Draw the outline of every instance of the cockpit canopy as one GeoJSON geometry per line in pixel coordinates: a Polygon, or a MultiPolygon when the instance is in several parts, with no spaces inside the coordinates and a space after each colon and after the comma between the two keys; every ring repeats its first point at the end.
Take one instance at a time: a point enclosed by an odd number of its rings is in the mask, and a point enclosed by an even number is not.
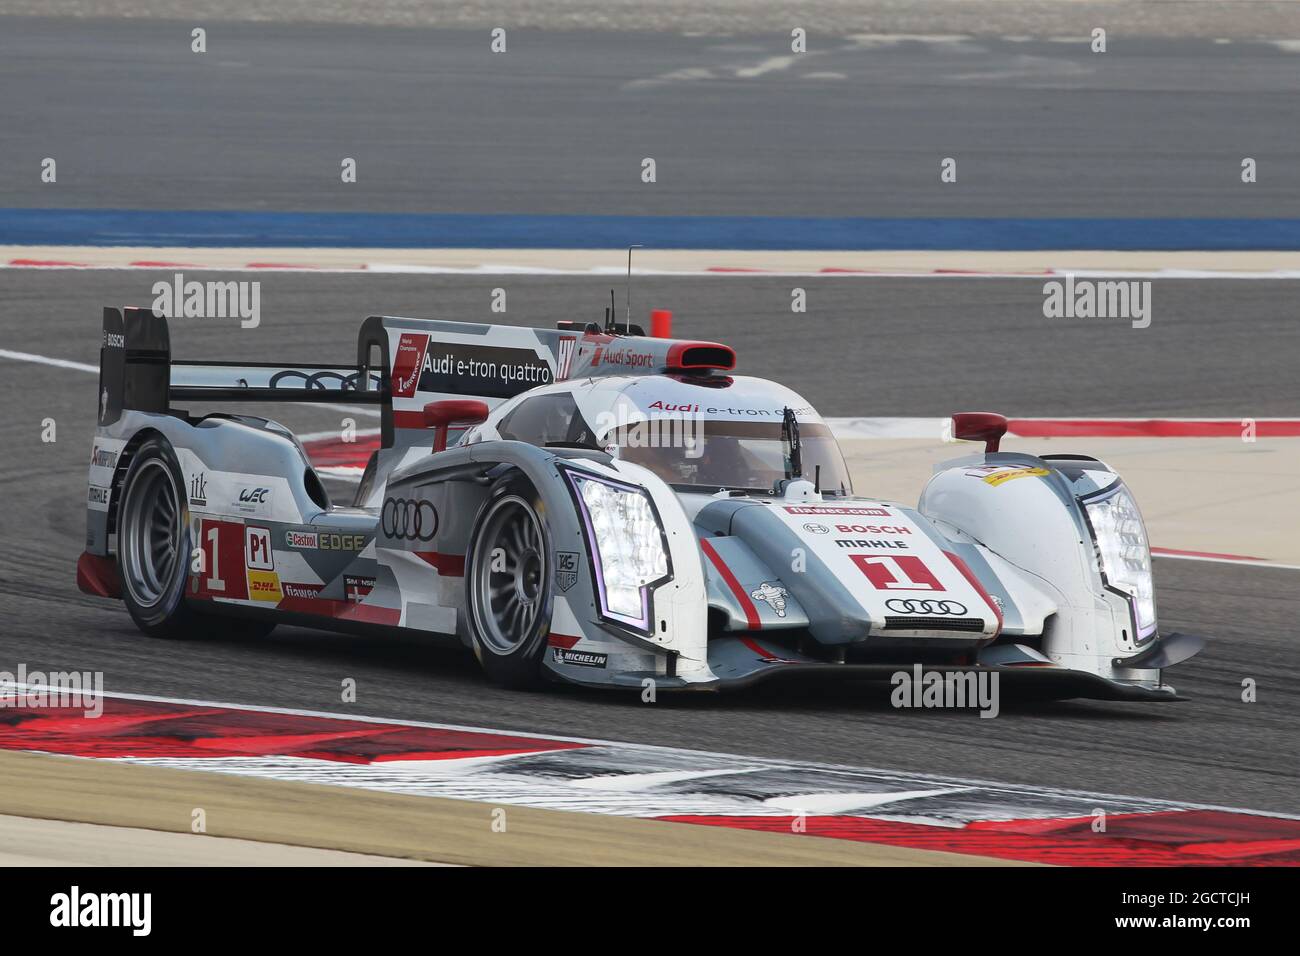
{"type": "Polygon", "coordinates": [[[670,484],[683,489],[716,491],[724,488],[768,493],[776,482],[788,476],[782,426],[784,409],[791,408],[798,419],[804,478],[818,481],[823,491],[851,493],[851,481],[836,439],[811,406],[794,392],[775,383],[747,377],[703,377],[658,375],[617,377],[562,383],[519,397],[495,423],[501,437],[537,445],[615,449],[619,458],[646,467],[670,484]]]}

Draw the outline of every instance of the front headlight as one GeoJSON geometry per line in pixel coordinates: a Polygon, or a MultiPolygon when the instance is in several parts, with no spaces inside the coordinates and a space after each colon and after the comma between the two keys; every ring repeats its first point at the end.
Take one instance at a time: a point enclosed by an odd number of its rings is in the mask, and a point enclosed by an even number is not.
{"type": "Polygon", "coordinates": [[[645,489],[566,469],[583,516],[591,548],[603,616],[647,631],[652,630],[649,600],[649,586],[669,578],[669,561],[662,529],[650,498],[645,489]]]}
{"type": "Polygon", "coordinates": [[[1115,491],[1084,504],[1093,532],[1103,577],[1110,587],[1127,595],[1134,614],[1137,640],[1141,641],[1156,630],[1156,615],[1149,546],[1143,521],[1135,503],[1128,490],[1121,485],[1115,491]]]}

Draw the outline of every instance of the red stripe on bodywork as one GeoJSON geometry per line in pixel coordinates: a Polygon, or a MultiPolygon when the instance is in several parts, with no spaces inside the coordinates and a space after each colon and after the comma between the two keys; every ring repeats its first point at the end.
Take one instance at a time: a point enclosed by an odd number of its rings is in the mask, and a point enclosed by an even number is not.
{"type": "Polygon", "coordinates": [[[83,592],[95,596],[110,598],[121,598],[120,578],[115,560],[109,557],[83,552],[77,561],[76,580],[78,588],[83,592]]]}
{"type": "Polygon", "coordinates": [[[748,594],[711,544],[707,539],[700,539],[701,548],[722,577],[738,601],[746,617],[748,628],[752,630],[761,629],[761,622],[756,608],[748,594]]]}
{"type": "Polygon", "coordinates": [[[996,628],[992,637],[994,638],[1001,632],[1004,622],[1001,610],[993,600],[979,580],[964,561],[954,553],[944,551],[945,555],[963,576],[967,582],[980,596],[996,617],[996,628]]]}
{"type": "Polygon", "coordinates": [[[741,637],[741,642],[761,659],[776,661],[787,663],[796,663],[792,661],[788,661],[780,655],[772,652],[768,650],[751,638],[741,637]]]}
{"type": "Polygon", "coordinates": [[[1104,833],[1093,832],[1094,817],[980,821],[961,827],[934,826],[849,816],[791,817],[679,815],[656,817],[668,821],[803,835],[1067,866],[1300,866],[1300,821],[1213,810],[1189,810],[1108,816],[1104,833]]]}
{"type": "Polygon", "coordinates": [[[340,466],[352,466],[364,468],[368,463],[371,454],[380,447],[380,435],[359,437],[355,442],[345,442],[340,438],[315,439],[303,442],[303,446],[314,467],[340,466]]]}
{"type": "Polygon", "coordinates": [[[393,415],[393,424],[395,428],[427,429],[422,411],[394,410],[393,415]]]}
{"type": "Polygon", "coordinates": [[[450,554],[433,551],[415,551],[415,555],[439,571],[440,575],[459,577],[463,577],[465,573],[465,555],[450,554]]]}
{"type": "Polygon", "coordinates": [[[577,636],[564,635],[555,633],[551,633],[548,637],[548,645],[552,647],[558,647],[564,649],[571,649],[579,642],[581,638],[577,636]]]}
{"type": "Polygon", "coordinates": [[[335,619],[396,626],[400,623],[401,610],[342,600],[322,598],[284,597],[276,606],[276,610],[331,618],[335,619]]]}

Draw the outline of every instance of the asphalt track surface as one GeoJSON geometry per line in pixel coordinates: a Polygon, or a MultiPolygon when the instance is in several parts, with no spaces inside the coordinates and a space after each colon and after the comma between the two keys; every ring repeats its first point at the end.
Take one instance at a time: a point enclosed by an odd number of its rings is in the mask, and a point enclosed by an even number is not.
{"type": "MultiPolygon", "coordinates": [[[[1297,417],[1295,370],[1300,364],[1293,280],[1151,279],[1151,325],[1137,330],[1125,319],[1044,318],[1044,283],[1061,279],[940,277],[895,278],[726,276],[711,277],[633,277],[633,310],[643,324],[650,308],[674,311],[674,335],[720,341],[736,348],[740,372],[781,381],[801,392],[825,416],[943,416],[962,410],[992,410],[1015,417],[1297,417]],[[794,288],[805,289],[807,312],[791,312],[794,288]]],[[[260,281],[262,325],[245,331],[232,319],[173,323],[173,355],[178,358],[274,358],[282,354],[306,362],[354,361],[359,320],[374,313],[547,327],[559,320],[601,321],[613,287],[620,318],[625,302],[624,278],[264,272],[221,273],[181,270],[186,280],[260,281]],[[506,313],[489,311],[497,287],[505,291],[506,313]]],[[[96,364],[103,306],[151,305],[155,281],[174,282],[175,270],[92,271],[0,269],[5,348],[96,364]]],[[[6,402],[25,400],[10,391],[6,402]]]]}
{"type": "MultiPolygon", "coordinates": [[[[485,31],[328,24],[211,22],[204,55],[189,50],[194,21],[38,19],[0,17],[0,207],[722,216],[1297,218],[1300,208],[1300,98],[1295,95],[1300,55],[1272,42],[1134,36],[1112,24],[1108,52],[1094,55],[1085,43],[991,37],[901,41],[848,33],[814,34],[806,54],[791,56],[787,21],[750,36],[683,36],[675,33],[511,30],[505,54],[491,54],[485,31]],[[1240,161],[1249,155],[1259,163],[1258,183],[1242,184],[1240,161]],[[957,159],[957,183],[940,183],[940,160],[957,159]],[[342,158],[357,159],[358,182],[340,182],[342,158]],[[40,162],[57,159],[58,183],[41,182],[40,162]],[[645,157],[656,159],[656,183],[640,181],[645,157]]],[[[1287,6],[1267,35],[1300,38],[1300,11],[1287,6]]]]}
{"type": "Polygon", "coordinates": [[[879,34],[912,35],[937,32],[985,35],[1046,36],[1086,35],[1099,24],[1130,35],[1232,38],[1275,38],[1297,36],[1295,0],[1248,0],[1227,4],[1190,0],[805,0],[794,17],[786,0],[583,0],[372,0],[364,5],[346,0],[231,0],[216,6],[201,0],[0,0],[0,12],[26,15],[173,19],[198,22],[211,20],[304,23],[309,22],[486,30],[497,26],[549,30],[577,29],[630,32],[658,32],[725,37],[768,32],[798,24],[811,34],[848,34],[870,30],[879,34]]]}
{"type": "MultiPolygon", "coordinates": [[[[824,761],[1300,813],[1296,728],[1300,713],[1300,661],[1295,652],[1300,604],[1294,571],[1157,560],[1157,589],[1163,629],[1199,632],[1211,638],[1206,652],[1169,675],[1190,702],[1159,705],[1088,702],[1038,703],[1004,692],[1003,713],[992,721],[964,712],[895,711],[882,691],[847,687],[830,690],[771,689],[721,697],[640,699],[559,687],[536,693],[504,692],[487,683],[470,656],[403,639],[374,640],[285,627],[257,643],[230,637],[201,642],[158,642],[138,635],[121,605],[82,596],[74,586],[74,565],[83,543],[86,464],[96,398],[94,374],[0,359],[0,472],[5,506],[0,511],[0,668],[101,670],[109,690],[556,733],[772,757],[824,761]],[[1258,703],[1241,703],[1241,681],[1258,681],[1258,703]],[[341,681],[357,680],[358,702],[341,703],[341,681]],[[58,441],[41,443],[42,418],[57,421],[58,441]]],[[[737,342],[746,367],[759,366],[828,401],[831,410],[875,414],[945,414],[972,393],[989,400],[1001,387],[1016,398],[992,403],[1016,414],[1149,413],[1175,381],[1182,406],[1230,414],[1267,394],[1287,395],[1281,379],[1263,383],[1256,399],[1191,374],[1153,386],[1128,380],[1118,359],[1100,367],[1085,366],[1078,343],[1025,343],[1029,332],[990,335],[1007,360],[990,368],[961,355],[956,345],[988,330],[970,323],[970,314],[1020,314],[1042,298],[1037,285],[959,280],[816,280],[814,297],[839,296],[845,309],[869,296],[875,314],[896,316],[887,332],[853,334],[847,319],[796,347],[764,296],[789,293],[770,279],[645,280],[646,301],[676,295],[717,317],[718,338],[737,342]],[[894,404],[835,406],[848,363],[895,379],[894,404]],[[1069,352],[1078,385],[1053,388],[1053,370],[1026,359],[1025,347],[1042,356],[1069,352]],[[935,365],[950,373],[938,386],[917,381],[935,365]],[[927,405],[904,407],[903,397],[928,394],[927,405]]],[[[177,324],[176,356],[335,359],[351,355],[358,317],[371,310],[486,318],[487,279],[464,277],[265,275],[262,327],[241,333],[230,322],[177,324]]],[[[0,271],[7,348],[94,363],[101,305],[148,302],[151,273],[0,271]]],[[[511,278],[511,317],[541,321],[560,316],[577,301],[599,309],[603,287],[596,280],[511,278]]],[[[1234,316],[1280,299],[1268,282],[1188,283],[1187,302],[1239,299],[1234,316]]],[[[1172,367],[1194,354],[1224,359],[1222,343],[1206,352],[1200,324],[1182,336],[1171,318],[1168,346],[1143,353],[1172,367]]],[[[275,416],[303,431],[337,426],[338,412],[283,405],[275,416]]],[[[1257,366],[1288,361],[1260,317],[1257,366]]],[[[1135,349],[1161,326],[1159,312],[1150,330],[1107,329],[1135,349]]]]}

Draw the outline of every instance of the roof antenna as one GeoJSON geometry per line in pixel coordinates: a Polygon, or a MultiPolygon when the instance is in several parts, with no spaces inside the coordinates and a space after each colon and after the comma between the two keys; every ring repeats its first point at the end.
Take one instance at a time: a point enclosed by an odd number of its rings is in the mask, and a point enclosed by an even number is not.
{"type": "Polygon", "coordinates": [[[626,334],[631,335],[630,308],[631,272],[632,268],[632,250],[636,248],[643,248],[642,244],[634,244],[628,246],[627,280],[626,278],[626,301],[625,322],[626,334]]]}

